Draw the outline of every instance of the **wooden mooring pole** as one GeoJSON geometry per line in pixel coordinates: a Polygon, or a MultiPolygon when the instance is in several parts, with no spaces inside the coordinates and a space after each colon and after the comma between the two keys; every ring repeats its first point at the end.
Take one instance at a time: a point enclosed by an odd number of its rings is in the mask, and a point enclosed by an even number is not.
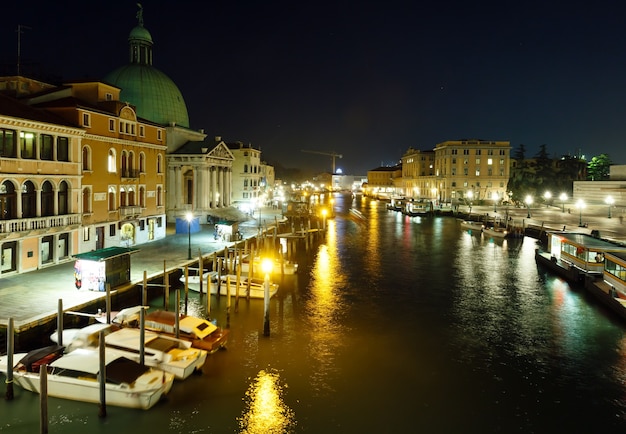
{"type": "Polygon", "coordinates": [[[11,401],[14,397],[13,382],[13,370],[14,362],[13,364],[14,344],[14,320],[12,317],[8,319],[7,340],[7,377],[6,382],[7,386],[6,393],[6,399],[11,401]]]}
{"type": "Polygon", "coordinates": [[[48,434],[48,392],[47,388],[48,384],[47,377],[47,366],[49,366],[45,363],[40,366],[39,379],[40,385],[40,434],[48,434]]]}

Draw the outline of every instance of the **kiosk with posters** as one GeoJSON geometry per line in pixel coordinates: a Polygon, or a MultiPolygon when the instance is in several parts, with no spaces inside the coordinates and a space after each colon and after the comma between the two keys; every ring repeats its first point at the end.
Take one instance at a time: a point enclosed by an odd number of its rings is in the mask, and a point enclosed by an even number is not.
{"type": "Polygon", "coordinates": [[[105,284],[109,283],[111,288],[130,282],[130,255],[140,249],[117,247],[111,247],[89,252],[73,255],[76,260],[74,267],[75,286],[78,290],[105,291],[105,284]]]}

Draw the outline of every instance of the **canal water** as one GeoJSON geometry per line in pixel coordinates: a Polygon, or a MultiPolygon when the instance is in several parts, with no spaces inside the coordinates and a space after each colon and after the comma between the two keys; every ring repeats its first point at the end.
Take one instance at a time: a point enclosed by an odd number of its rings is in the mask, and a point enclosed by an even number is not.
{"type": "MultiPolygon", "coordinates": [[[[571,432],[626,433],[626,326],[579,289],[537,267],[534,258],[535,239],[495,240],[463,231],[452,217],[409,217],[385,209],[385,203],[347,196],[335,197],[336,217],[327,221],[328,235],[308,259],[302,258],[299,276],[286,276],[270,306],[270,337],[263,335],[263,301],[254,300],[233,305],[227,317],[225,297],[213,300],[211,315],[232,331],[228,349],[209,357],[202,374],[175,384],[167,398],[149,411],[107,407],[107,418],[99,418],[97,406],[50,398],[49,407],[49,433],[108,433],[152,432],[167,433],[524,433],[571,432]]],[[[0,400],[0,432],[35,433],[39,431],[38,396],[16,387],[14,401],[0,400]]],[[[203,315],[203,301],[195,294],[190,297],[187,313],[203,315]]]]}

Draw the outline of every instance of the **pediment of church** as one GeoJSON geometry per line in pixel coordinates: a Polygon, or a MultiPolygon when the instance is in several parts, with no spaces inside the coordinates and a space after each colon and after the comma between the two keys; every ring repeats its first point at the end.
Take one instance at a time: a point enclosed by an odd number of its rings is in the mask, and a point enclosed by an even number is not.
{"type": "Polygon", "coordinates": [[[223,142],[219,142],[212,150],[208,152],[207,156],[217,158],[229,160],[234,160],[234,157],[227,146],[223,142]]]}

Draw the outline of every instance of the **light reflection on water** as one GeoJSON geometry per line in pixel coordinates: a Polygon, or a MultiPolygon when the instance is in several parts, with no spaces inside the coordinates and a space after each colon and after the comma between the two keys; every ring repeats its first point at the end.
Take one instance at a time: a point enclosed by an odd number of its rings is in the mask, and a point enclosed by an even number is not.
{"type": "Polygon", "coordinates": [[[245,400],[245,407],[244,412],[239,422],[240,426],[240,432],[243,434],[281,434],[293,432],[296,424],[293,410],[286,405],[283,399],[283,395],[287,386],[281,383],[279,374],[274,371],[267,371],[263,370],[258,373],[257,377],[252,380],[249,388],[246,393],[245,400]]]}

